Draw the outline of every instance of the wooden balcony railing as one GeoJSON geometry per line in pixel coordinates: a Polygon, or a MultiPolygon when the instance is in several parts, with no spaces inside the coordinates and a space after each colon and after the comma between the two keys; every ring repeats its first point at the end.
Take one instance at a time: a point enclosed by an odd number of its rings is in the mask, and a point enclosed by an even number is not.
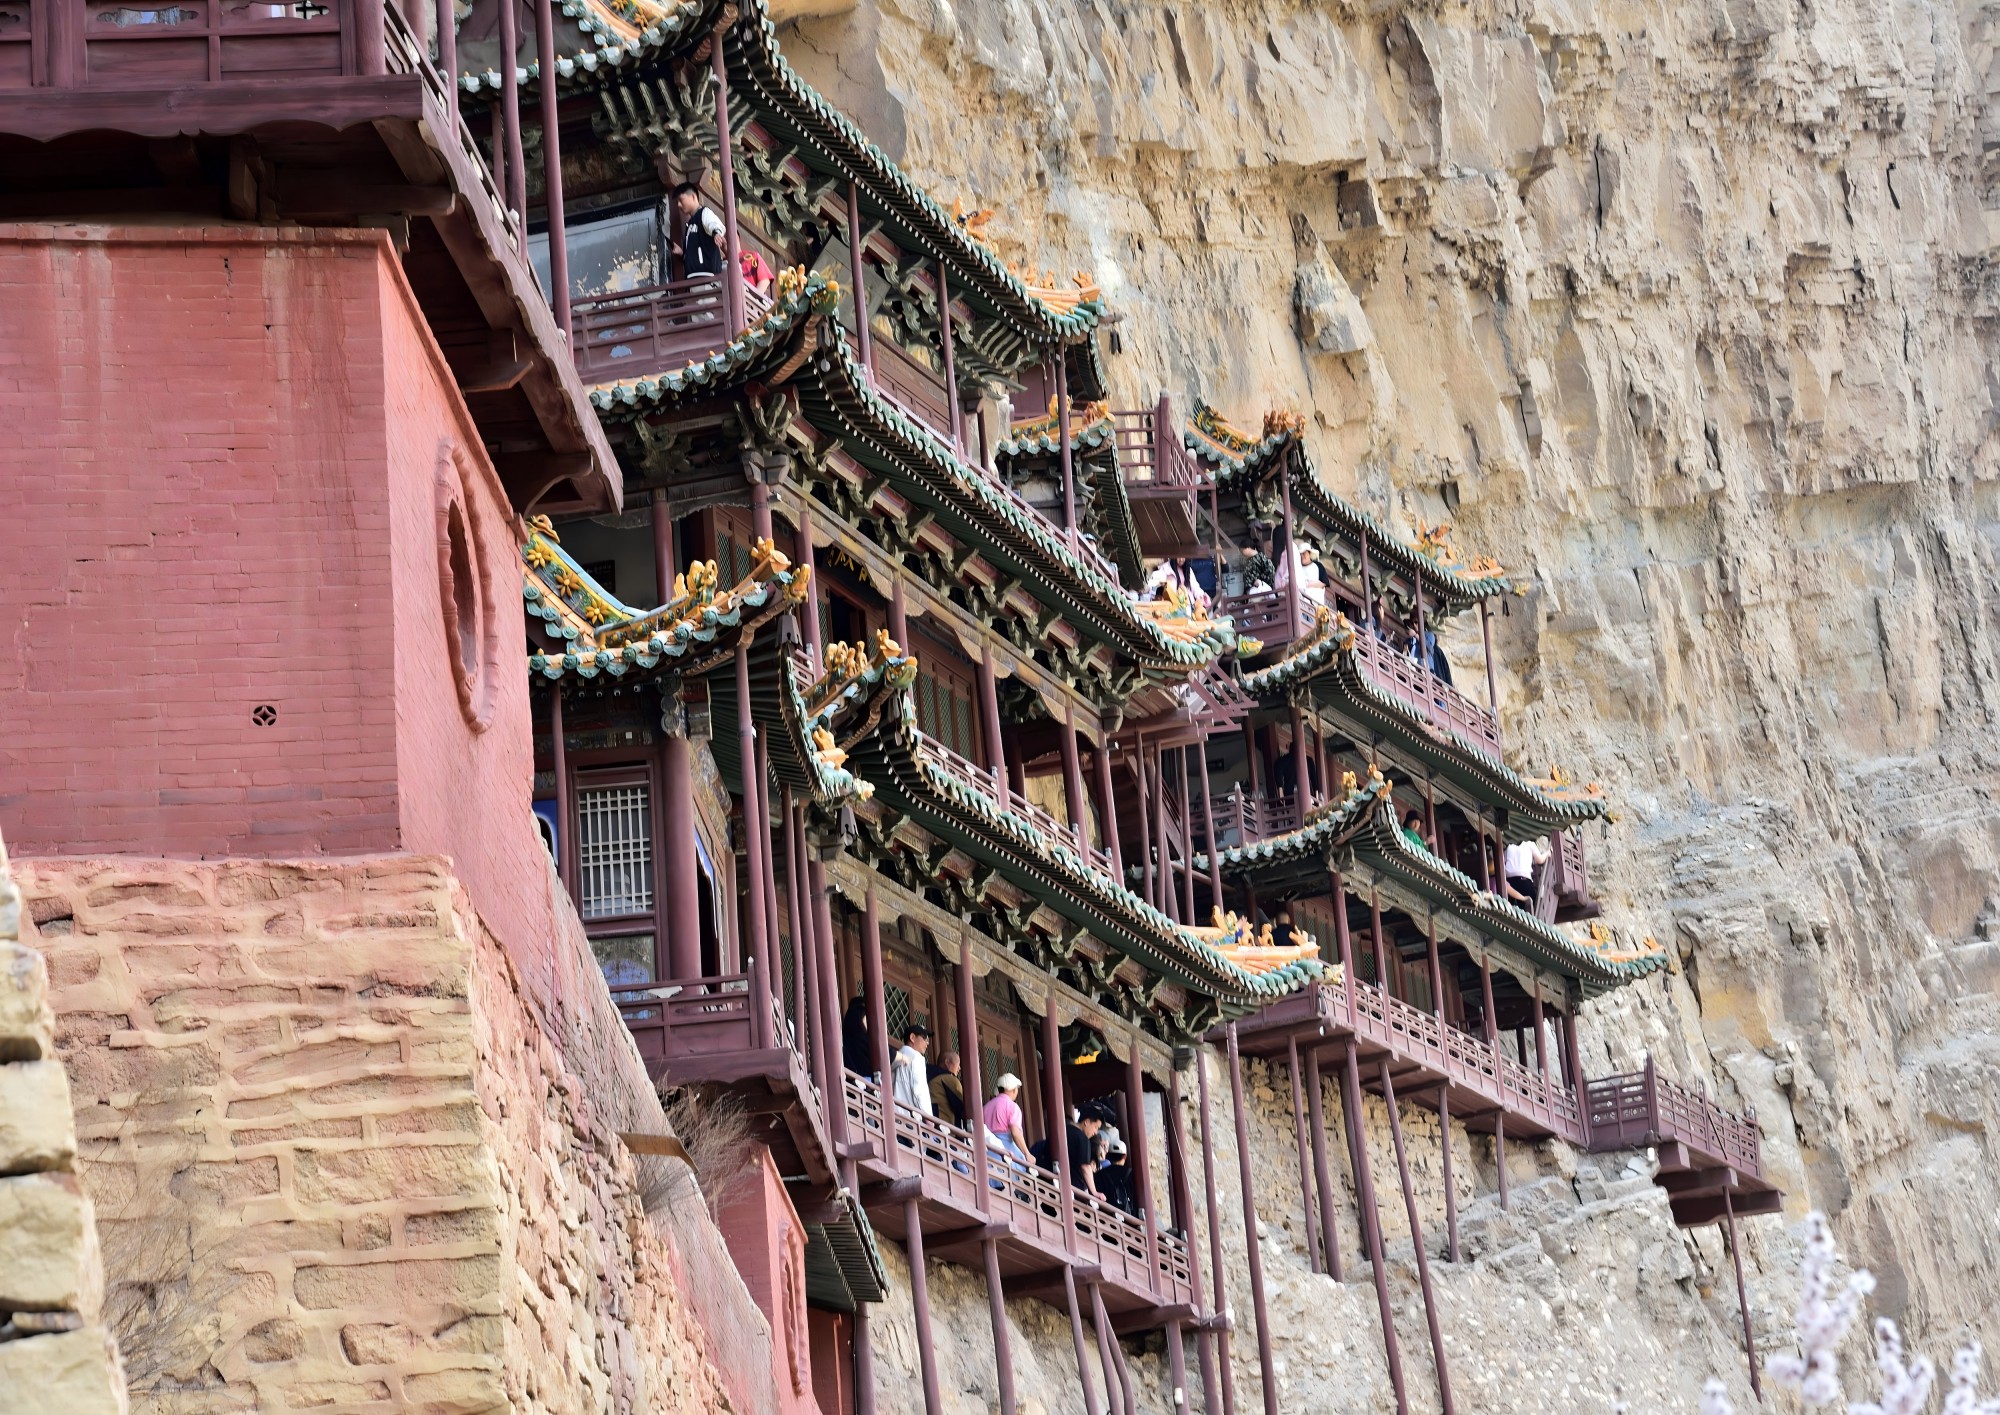
{"type": "Polygon", "coordinates": [[[1074,829],[1011,788],[1004,779],[997,779],[990,769],[979,766],[919,731],[916,735],[925,759],[957,781],[991,800],[1002,809],[1025,818],[1049,838],[1079,852],[1091,868],[1110,876],[1113,870],[1112,860],[1106,849],[1080,841],[1074,829]]]}
{"type": "MultiPolygon", "coordinates": [[[[573,302],[571,336],[577,370],[587,383],[639,378],[677,370],[711,355],[730,339],[723,282],[713,277],[699,276],[573,302]]],[[[753,322],[769,310],[769,298],[745,288],[746,314],[753,322]]]]}
{"type": "Polygon", "coordinates": [[[1204,482],[1200,468],[1174,430],[1170,402],[1164,395],[1153,409],[1116,411],[1112,414],[1117,458],[1129,496],[1191,496],[1204,482]]]}
{"type": "MultiPolygon", "coordinates": [[[[991,1222],[1008,1224],[1015,1234],[1052,1251],[1066,1253],[1102,1268],[1106,1277],[1137,1291],[1156,1294],[1167,1304],[1194,1300],[1185,1239],[1162,1231],[1156,1235],[1157,1265],[1149,1258],[1144,1220],[1082,1193],[1074,1195],[1075,1227],[1065,1230],[1059,1184],[1052,1172],[990,1152],[984,1210],[991,1222]]],[[[845,1104],[850,1132],[872,1141],[888,1167],[922,1174],[926,1200],[950,1203],[971,1214],[982,1210],[971,1134],[899,1102],[893,1105],[896,1132],[892,1142],[881,1088],[874,1080],[845,1072],[845,1104]]]]}
{"type": "MultiPolygon", "coordinates": [[[[1246,793],[1239,783],[1227,795],[1215,801],[1216,843],[1223,848],[1257,843],[1298,829],[1300,816],[1298,799],[1294,796],[1267,797],[1246,793]]],[[[1205,849],[1209,836],[1204,803],[1197,798],[1189,813],[1195,840],[1205,849]]],[[[1170,796],[1170,812],[1176,804],[1170,796]]]]}
{"type": "Polygon", "coordinates": [[[1303,634],[1309,626],[1310,607],[1302,600],[1297,618],[1292,616],[1289,596],[1283,591],[1266,586],[1260,586],[1238,594],[1217,596],[1211,608],[1217,616],[1230,618],[1238,636],[1260,640],[1267,651],[1281,649],[1303,634]]]}
{"type": "Polygon", "coordinates": [[[46,23],[0,24],[0,92],[46,87],[61,89],[163,89],[195,83],[355,76],[385,73],[385,0],[320,0],[307,4],[275,0],[146,0],[32,0],[32,4],[0,5],[0,22],[47,8],[46,23]]]}
{"type": "MultiPolygon", "coordinates": [[[[735,974],[611,987],[611,993],[644,1059],[651,1063],[728,1052],[749,1051],[755,1049],[749,974],[735,974]]],[[[774,1001],[771,1034],[775,1047],[790,1046],[791,1028],[781,1003],[774,1001]]]]}
{"type": "Polygon", "coordinates": [[[1364,631],[1354,635],[1354,656],[1364,675],[1379,689],[1405,703],[1431,724],[1454,732],[1497,757],[1502,747],[1496,715],[1461,695],[1426,666],[1364,631]]]}
{"type": "Polygon", "coordinates": [[[1742,1117],[1732,1114],[1707,1097],[1658,1076],[1650,1055],[1643,1070],[1590,1080],[1586,1087],[1591,1141],[1593,1149],[1613,1149],[1675,1141],[1758,1180],[1763,1178],[1760,1137],[1753,1110],[1742,1117]]]}

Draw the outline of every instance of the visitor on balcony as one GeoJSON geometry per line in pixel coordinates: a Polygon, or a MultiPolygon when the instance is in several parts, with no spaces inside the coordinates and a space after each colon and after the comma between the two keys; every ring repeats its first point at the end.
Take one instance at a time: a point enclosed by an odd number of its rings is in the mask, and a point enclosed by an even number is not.
{"type": "Polygon", "coordinates": [[[1271,945],[1277,947],[1289,946],[1292,942],[1295,930],[1291,915],[1288,909],[1282,907],[1276,912],[1271,931],[1271,945]]]}
{"type": "Polygon", "coordinates": [[[1551,856],[1541,841],[1527,841],[1507,845],[1503,852],[1503,873],[1506,878],[1505,889],[1507,898],[1524,908],[1531,908],[1538,894],[1538,872],[1551,856]]]}
{"type": "Polygon", "coordinates": [[[1452,685],[1452,675],[1449,663],[1440,646],[1434,629],[1413,614],[1407,629],[1406,650],[1410,656],[1429,669],[1446,686],[1452,685]]]}
{"type": "Polygon", "coordinates": [[[866,998],[858,993],[850,1000],[842,1019],[842,1055],[845,1068],[858,1076],[875,1077],[876,1071],[866,998]]]}
{"type": "Polygon", "coordinates": [[[1316,550],[1292,538],[1284,554],[1278,559],[1274,588],[1281,592],[1288,588],[1292,576],[1297,575],[1300,603],[1308,611],[1325,601],[1324,583],[1316,550]]]}
{"type": "Polygon", "coordinates": [[[746,249],[740,253],[740,268],[746,290],[759,297],[768,300],[775,278],[774,273],[758,251],[746,249]]]}
{"type": "Polygon", "coordinates": [[[893,1093],[896,1101],[928,1117],[935,1116],[925,1058],[931,1038],[930,1029],[919,1023],[909,1026],[904,1043],[893,1058],[893,1093]]]}
{"type": "Polygon", "coordinates": [[[1000,1076],[995,1085],[995,1094],[983,1108],[982,1121],[989,1149],[1025,1168],[1033,1162],[1024,1134],[1024,1117],[1017,1100],[1022,1083],[1017,1075],[1007,1071],[1000,1076]]]}
{"type": "Polygon", "coordinates": [[[1096,1177],[1102,1196],[1115,1207],[1135,1217],[1140,1217],[1135,1176],[1130,1166],[1128,1146],[1121,1139],[1109,1144],[1106,1163],[1099,1171],[1096,1177]]]}
{"type": "Polygon", "coordinates": [[[960,1073],[962,1063],[959,1053],[947,1050],[930,1069],[929,1088],[934,1115],[962,1129],[967,1128],[968,1110],[960,1073]]]}
{"type": "MultiPolygon", "coordinates": [[[[1272,772],[1272,786],[1277,795],[1285,798],[1297,795],[1297,755],[1289,746],[1285,746],[1275,762],[1272,772]]],[[[1320,794],[1321,786],[1317,759],[1309,754],[1306,760],[1306,768],[1309,790],[1315,798],[1320,794]]]]}
{"type": "Polygon", "coordinates": [[[1404,816],[1401,831],[1406,840],[1416,848],[1429,851],[1431,847],[1424,834],[1423,827],[1424,820],[1422,812],[1411,808],[1404,816]]]}
{"type": "Polygon", "coordinates": [[[724,272],[723,244],[726,239],[726,228],[721,218],[703,202],[695,184],[682,182],[673,189],[671,200],[674,219],[670,229],[670,245],[675,256],[679,258],[682,278],[721,277],[724,272]]]}
{"type": "MultiPolygon", "coordinates": [[[[1066,1126],[1065,1146],[1070,1186],[1075,1192],[1097,1199],[1101,1197],[1095,1183],[1094,1140],[1104,1124],[1106,1112],[1100,1108],[1101,1103],[1094,1102],[1080,1110],[1066,1126]]],[[[1033,1147],[1034,1160],[1042,1168],[1053,1172],[1056,1168],[1054,1149],[1051,1138],[1044,1138],[1033,1147]]]]}

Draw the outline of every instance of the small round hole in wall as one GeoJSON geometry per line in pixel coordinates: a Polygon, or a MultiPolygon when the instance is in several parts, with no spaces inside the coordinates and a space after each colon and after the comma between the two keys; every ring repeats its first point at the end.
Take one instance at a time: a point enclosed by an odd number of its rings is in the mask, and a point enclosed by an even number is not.
{"type": "Polygon", "coordinates": [[[278,720],[278,710],[275,705],[267,704],[261,704],[252,708],[251,719],[254,725],[261,727],[267,727],[275,725],[278,720]]]}

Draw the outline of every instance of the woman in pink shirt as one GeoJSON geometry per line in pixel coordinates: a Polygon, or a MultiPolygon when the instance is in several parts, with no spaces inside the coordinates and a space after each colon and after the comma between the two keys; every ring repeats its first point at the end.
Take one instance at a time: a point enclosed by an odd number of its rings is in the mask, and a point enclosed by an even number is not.
{"type": "Polygon", "coordinates": [[[996,1084],[996,1093],[983,1109],[982,1118],[989,1149],[1006,1156],[1024,1166],[1031,1164],[1023,1129],[1024,1119],[1017,1098],[1022,1082],[1010,1071],[1000,1076],[996,1084]]]}

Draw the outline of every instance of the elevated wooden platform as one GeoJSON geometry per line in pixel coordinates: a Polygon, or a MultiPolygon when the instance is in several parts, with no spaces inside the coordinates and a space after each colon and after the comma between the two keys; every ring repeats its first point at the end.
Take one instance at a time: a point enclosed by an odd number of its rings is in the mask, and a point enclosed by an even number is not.
{"type": "Polygon", "coordinates": [[[1659,1164],[1655,1181],[1669,1193],[1673,1215],[1680,1226],[1697,1226],[1736,1216],[1775,1213],[1782,1209],[1782,1192],[1766,1177],[1761,1158],[1761,1140],[1753,1112],[1739,1117],[1724,1110],[1711,1099],[1658,1076],[1650,1056],[1643,1070],[1600,1078],[1585,1085],[1591,1151],[1609,1151],[1646,1146],[1657,1147],[1659,1164]]]}

